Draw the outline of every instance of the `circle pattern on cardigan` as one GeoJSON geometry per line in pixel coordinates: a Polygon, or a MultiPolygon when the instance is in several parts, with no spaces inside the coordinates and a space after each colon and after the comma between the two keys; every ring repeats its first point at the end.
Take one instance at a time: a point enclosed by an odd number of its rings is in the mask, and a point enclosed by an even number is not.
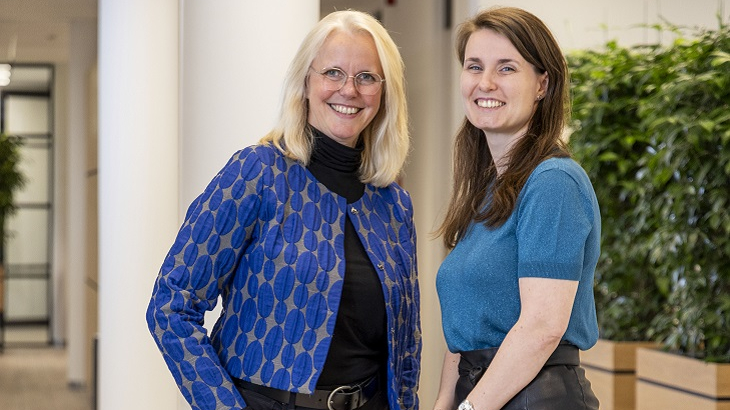
{"type": "MultiPolygon", "coordinates": [[[[194,409],[215,409],[221,404],[228,406],[240,405],[225,382],[228,378],[218,360],[225,362],[227,372],[278,386],[289,386],[293,392],[305,387],[312,390],[317,379],[312,377],[323,366],[335,321],[335,313],[341,296],[344,271],[344,218],[349,210],[344,200],[323,188],[301,165],[274,154],[273,150],[248,148],[232,159],[187,210],[186,219],[164,263],[151,304],[157,308],[148,315],[152,332],[157,334],[165,360],[182,392],[194,409]],[[205,311],[212,308],[222,291],[227,305],[212,334],[213,344],[199,329],[205,311]],[[191,320],[180,320],[180,315],[166,315],[160,312],[185,312],[191,320]]],[[[401,214],[392,209],[411,205],[409,195],[386,190],[382,196],[363,196],[362,205],[369,213],[353,211],[350,217],[355,227],[364,234],[364,246],[375,259],[410,266],[413,262],[412,235],[401,214]]],[[[413,278],[399,277],[392,263],[380,263],[377,267],[392,286],[387,286],[384,296],[392,308],[396,323],[403,323],[403,292],[410,292],[413,278]]]]}

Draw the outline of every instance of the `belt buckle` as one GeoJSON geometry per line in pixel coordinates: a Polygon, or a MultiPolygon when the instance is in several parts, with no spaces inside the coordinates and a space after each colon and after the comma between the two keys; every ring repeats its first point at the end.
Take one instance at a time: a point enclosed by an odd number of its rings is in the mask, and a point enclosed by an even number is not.
{"type": "Polygon", "coordinates": [[[338,410],[334,408],[332,406],[333,402],[333,398],[335,394],[342,391],[343,392],[346,390],[351,390],[353,386],[340,386],[336,388],[328,395],[327,400],[327,406],[328,410],[338,410]]]}

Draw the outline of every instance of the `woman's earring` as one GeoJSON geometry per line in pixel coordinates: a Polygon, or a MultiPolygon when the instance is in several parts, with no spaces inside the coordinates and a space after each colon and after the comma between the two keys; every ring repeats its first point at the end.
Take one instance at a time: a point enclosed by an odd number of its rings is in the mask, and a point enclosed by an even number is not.
{"type": "Polygon", "coordinates": [[[536,99],[536,101],[538,101],[542,100],[543,96],[544,95],[538,95],[536,99]]]}

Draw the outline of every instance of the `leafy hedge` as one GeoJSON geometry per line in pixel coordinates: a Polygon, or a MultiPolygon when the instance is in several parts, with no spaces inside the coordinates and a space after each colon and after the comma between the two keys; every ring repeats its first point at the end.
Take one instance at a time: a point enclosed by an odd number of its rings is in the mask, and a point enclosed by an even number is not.
{"type": "MultiPolygon", "coordinates": [[[[659,45],[624,47],[610,41],[603,49],[574,52],[567,56],[572,75],[573,115],[571,142],[575,154],[593,181],[602,211],[602,254],[597,268],[595,292],[602,338],[616,340],[658,340],[671,350],[710,361],[730,362],[730,214],[727,210],[730,204],[730,28],[721,22],[717,30],[695,30],[666,47],[659,45]]],[[[663,27],[680,33],[679,27],[663,27]]]]}
{"type": "Polygon", "coordinates": [[[13,196],[16,190],[22,187],[25,183],[25,177],[18,168],[18,164],[20,160],[20,141],[16,138],[8,136],[4,133],[0,133],[0,263],[3,263],[3,247],[5,238],[4,227],[5,218],[15,210],[15,206],[13,200],[13,196]]]}

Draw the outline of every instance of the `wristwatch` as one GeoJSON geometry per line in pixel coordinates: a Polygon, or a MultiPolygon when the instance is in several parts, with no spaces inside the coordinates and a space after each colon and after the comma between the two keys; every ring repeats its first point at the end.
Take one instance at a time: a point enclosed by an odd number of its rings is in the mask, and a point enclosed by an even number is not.
{"type": "Polygon", "coordinates": [[[460,403],[458,407],[458,410],[474,410],[474,408],[471,402],[467,399],[466,399],[460,403]]]}

